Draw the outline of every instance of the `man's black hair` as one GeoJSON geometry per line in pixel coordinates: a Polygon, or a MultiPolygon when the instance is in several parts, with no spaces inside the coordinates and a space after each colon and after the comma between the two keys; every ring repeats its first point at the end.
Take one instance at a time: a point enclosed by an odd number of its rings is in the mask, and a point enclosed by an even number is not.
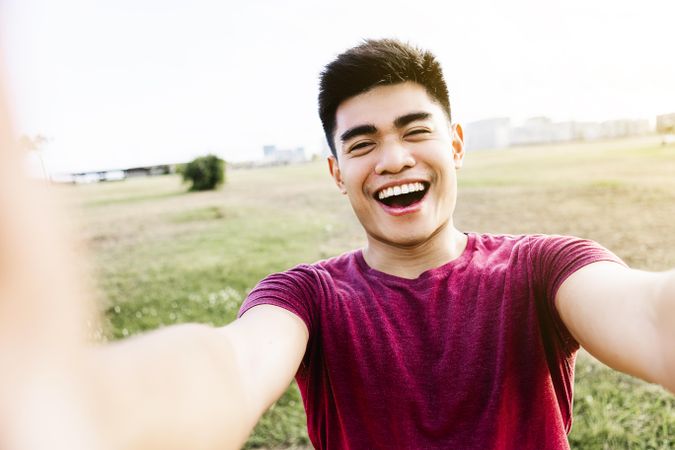
{"type": "Polygon", "coordinates": [[[333,155],[337,157],[337,153],[333,139],[336,124],[335,115],[340,104],[350,98],[368,91],[376,86],[391,85],[406,82],[415,82],[424,87],[431,98],[437,101],[451,120],[451,113],[448,90],[442,72],[440,64],[432,53],[394,39],[381,39],[377,40],[365,40],[362,44],[352,48],[337,56],[335,60],[328,64],[320,76],[319,105],[319,113],[330,149],[333,155]]]}

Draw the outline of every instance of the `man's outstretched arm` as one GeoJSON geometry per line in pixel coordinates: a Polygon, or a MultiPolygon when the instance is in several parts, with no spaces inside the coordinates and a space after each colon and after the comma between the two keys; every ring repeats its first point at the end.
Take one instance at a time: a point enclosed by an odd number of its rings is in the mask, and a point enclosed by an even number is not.
{"type": "Polygon", "coordinates": [[[4,450],[45,450],[218,449],[239,448],[263,412],[288,386],[303,356],[307,341],[307,328],[302,320],[281,308],[263,305],[253,308],[240,319],[225,327],[217,329],[200,325],[179,325],[104,346],[92,347],[85,345],[84,330],[89,308],[88,295],[81,285],[82,276],[76,268],[79,259],[71,252],[72,246],[45,187],[23,176],[22,155],[16,148],[2,86],[2,71],[0,66],[0,369],[0,447],[4,450]]]}
{"type": "Polygon", "coordinates": [[[578,342],[600,361],[615,369],[661,385],[675,393],[675,270],[657,273],[633,270],[612,262],[597,262],[582,268],[569,277],[561,286],[556,297],[556,307],[564,323],[578,342]]]}
{"type": "Polygon", "coordinates": [[[216,329],[205,325],[178,325],[91,350],[92,371],[98,378],[89,397],[96,400],[104,426],[102,436],[108,442],[115,442],[115,449],[184,449],[188,448],[211,449],[240,448],[262,414],[287,388],[297,369],[305,350],[308,333],[304,322],[295,315],[275,306],[260,305],[250,310],[240,319],[225,327],[216,329]]]}

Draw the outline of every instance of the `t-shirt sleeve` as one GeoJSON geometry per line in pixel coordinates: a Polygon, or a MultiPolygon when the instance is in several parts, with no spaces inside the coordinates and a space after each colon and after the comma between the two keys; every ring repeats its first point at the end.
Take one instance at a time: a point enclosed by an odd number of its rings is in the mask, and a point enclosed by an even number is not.
{"type": "Polygon", "coordinates": [[[529,252],[533,281],[537,296],[543,302],[544,315],[552,327],[565,353],[570,354],[578,349],[579,345],[562,321],[555,306],[555,297],[558,290],[564,281],[576,271],[589,264],[602,261],[608,261],[626,265],[619,257],[597,243],[592,241],[568,236],[552,236],[536,235],[529,238],[529,252]]]}
{"type": "Polygon", "coordinates": [[[301,318],[308,328],[310,339],[314,334],[316,323],[315,315],[317,295],[316,289],[317,275],[311,265],[299,265],[287,271],[269,275],[257,284],[241,305],[238,315],[240,317],[253,307],[264,304],[277,306],[286,309],[301,318]]]}

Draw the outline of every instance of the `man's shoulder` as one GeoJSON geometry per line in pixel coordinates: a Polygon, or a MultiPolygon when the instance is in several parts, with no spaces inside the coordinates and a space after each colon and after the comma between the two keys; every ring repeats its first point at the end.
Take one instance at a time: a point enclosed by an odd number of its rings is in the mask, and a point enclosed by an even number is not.
{"type": "Polygon", "coordinates": [[[488,253],[498,252],[502,250],[511,250],[515,248],[526,244],[530,241],[544,235],[522,234],[504,234],[482,233],[468,233],[469,236],[473,235],[474,246],[475,246],[477,252],[488,253]]]}
{"type": "Polygon", "coordinates": [[[529,238],[538,235],[524,234],[492,233],[480,233],[475,232],[471,233],[466,233],[470,235],[474,235],[477,242],[487,246],[498,245],[502,245],[506,243],[511,243],[520,242],[529,238]]]}
{"type": "Polygon", "coordinates": [[[337,285],[342,286],[348,280],[355,278],[354,270],[358,270],[361,264],[357,261],[361,250],[354,250],[334,257],[317,261],[313,263],[302,263],[282,271],[271,273],[258,282],[248,294],[240,309],[239,316],[243,315],[248,309],[260,304],[269,304],[281,307],[289,310],[302,318],[312,331],[313,315],[315,305],[334,297],[337,285]]]}
{"type": "Polygon", "coordinates": [[[473,260],[482,261],[488,265],[497,262],[502,262],[508,260],[512,263],[520,265],[529,264],[536,260],[549,259],[558,255],[570,253],[574,256],[586,253],[590,251],[595,252],[603,248],[595,242],[575,236],[552,234],[496,234],[485,233],[473,235],[473,250],[475,254],[473,260]]]}
{"type": "Polygon", "coordinates": [[[322,278],[327,276],[333,278],[344,276],[348,276],[349,273],[353,273],[362,269],[362,258],[360,249],[356,249],[331,257],[323,259],[310,263],[301,263],[282,271],[268,275],[265,279],[282,277],[299,278],[311,278],[315,279],[322,278]]]}
{"type": "Polygon", "coordinates": [[[529,234],[503,234],[481,233],[473,233],[475,236],[476,245],[483,249],[487,250],[496,249],[502,247],[513,247],[525,245],[527,246],[536,245],[560,245],[565,243],[580,242],[593,242],[582,238],[570,235],[548,234],[535,233],[529,234]]]}
{"type": "Polygon", "coordinates": [[[335,256],[319,260],[310,264],[301,265],[315,271],[334,277],[348,276],[348,274],[361,271],[363,270],[363,264],[362,249],[354,249],[335,256]]]}

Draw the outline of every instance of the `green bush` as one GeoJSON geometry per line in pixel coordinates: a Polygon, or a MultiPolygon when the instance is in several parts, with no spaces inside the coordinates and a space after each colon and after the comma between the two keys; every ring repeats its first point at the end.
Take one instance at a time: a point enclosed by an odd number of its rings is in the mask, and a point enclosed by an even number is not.
{"type": "Polygon", "coordinates": [[[225,182],[225,161],[212,154],[199,157],[181,167],[180,172],[185,182],[191,183],[190,191],[197,191],[212,190],[216,188],[221,184],[225,182]]]}

